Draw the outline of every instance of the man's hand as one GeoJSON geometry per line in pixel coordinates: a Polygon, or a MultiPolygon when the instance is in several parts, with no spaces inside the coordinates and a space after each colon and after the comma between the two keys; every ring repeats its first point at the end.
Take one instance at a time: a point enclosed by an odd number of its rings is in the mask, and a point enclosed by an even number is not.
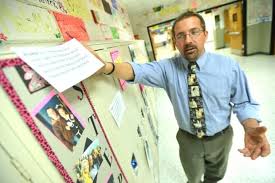
{"type": "Polygon", "coordinates": [[[270,154],[270,145],[265,135],[266,130],[267,131],[266,127],[262,126],[262,127],[245,128],[245,139],[244,137],[245,146],[243,149],[239,149],[240,154],[241,153],[246,157],[251,157],[252,160],[254,160],[258,158],[259,156],[264,157],[270,154]]]}

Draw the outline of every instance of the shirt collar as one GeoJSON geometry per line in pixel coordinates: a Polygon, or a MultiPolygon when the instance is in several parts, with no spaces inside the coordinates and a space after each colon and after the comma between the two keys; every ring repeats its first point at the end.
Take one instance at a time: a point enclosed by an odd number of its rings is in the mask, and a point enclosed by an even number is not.
{"type": "MultiPolygon", "coordinates": [[[[205,64],[207,56],[207,52],[205,50],[204,52],[199,58],[196,62],[198,66],[198,69],[201,70],[205,64]]],[[[188,70],[188,67],[189,61],[187,60],[183,57],[182,56],[183,64],[186,70],[188,70]]]]}

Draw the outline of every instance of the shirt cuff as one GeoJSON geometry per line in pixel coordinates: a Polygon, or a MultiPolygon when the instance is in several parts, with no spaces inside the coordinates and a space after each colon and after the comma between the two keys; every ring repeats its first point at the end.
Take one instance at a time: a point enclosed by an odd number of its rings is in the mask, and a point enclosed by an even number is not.
{"type": "Polygon", "coordinates": [[[258,105],[247,105],[238,110],[237,115],[238,120],[241,122],[242,122],[247,119],[251,118],[257,120],[259,122],[261,122],[262,121],[259,114],[258,105]]]}
{"type": "Polygon", "coordinates": [[[139,64],[132,62],[128,62],[132,67],[134,74],[134,80],[127,80],[127,83],[134,84],[139,83],[141,81],[142,71],[139,64]]]}

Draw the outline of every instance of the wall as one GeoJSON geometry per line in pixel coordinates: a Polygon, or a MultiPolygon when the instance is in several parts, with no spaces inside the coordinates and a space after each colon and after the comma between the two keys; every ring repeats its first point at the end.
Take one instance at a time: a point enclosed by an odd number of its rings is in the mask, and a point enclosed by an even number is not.
{"type": "Polygon", "coordinates": [[[263,1],[257,0],[248,0],[247,3],[247,54],[261,53],[265,53],[269,54],[270,50],[271,32],[272,10],[272,0],[261,0],[263,1]]]}
{"type": "Polygon", "coordinates": [[[197,11],[203,10],[206,9],[222,4],[226,4],[226,3],[234,1],[235,0],[225,0],[227,1],[217,0],[207,1],[207,3],[204,3],[206,2],[202,0],[192,1],[185,1],[181,0],[174,3],[166,6],[159,12],[155,12],[151,11],[147,12],[143,12],[142,14],[133,14],[129,13],[130,20],[133,28],[134,34],[135,34],[139,35],[140,39],[145,40],[147,48],[149,52],[152,52],[152,48],[150,44],[150,41],[149,36],[147,31],[147,27],[156,24],[169,20],[174,19],[180,14],[189,9],[193,9],[197,11]]]}

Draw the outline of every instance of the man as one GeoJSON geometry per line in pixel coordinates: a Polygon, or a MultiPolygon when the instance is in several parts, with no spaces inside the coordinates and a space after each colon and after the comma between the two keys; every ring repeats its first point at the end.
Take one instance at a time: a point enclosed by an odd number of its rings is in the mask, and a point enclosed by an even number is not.
{"type": "Polygon", "coordinates": [[[165,89],[172,103],[177,121],[179,126],[177,137],[180,149],[180,159],[189,183],[200,183],[203,176],[204,183],[214,183],[222,179],[225,175],[229,153],[232,143],[233,131],[230,122],[231,112],[233,111],[243,126],[245,131],[245,147],[239,151],[245,156],[254,160],[260,156],[264,157],[270,154],[270,146],[265,135],[266,127],[259,127],[260,118],[258,112],[259,104],[256,103],[251,96],[246,77],[244,73],[240,68],[239,64],[230,58],[212,53],[206,52],[204,46],[208,35],[203,18],[199,14],[192,12],[186,12],[178,17],[175,21],[172,30],[172,32],[175,44],[181,55],[174,58],[167,59],[157,62],[153,62],[144,64],[128,63],[115,64],[111,63],[106,63],[104,68],[100,72],[107,74],[112,74],[116,77],[133,82],[165,89]]]}

